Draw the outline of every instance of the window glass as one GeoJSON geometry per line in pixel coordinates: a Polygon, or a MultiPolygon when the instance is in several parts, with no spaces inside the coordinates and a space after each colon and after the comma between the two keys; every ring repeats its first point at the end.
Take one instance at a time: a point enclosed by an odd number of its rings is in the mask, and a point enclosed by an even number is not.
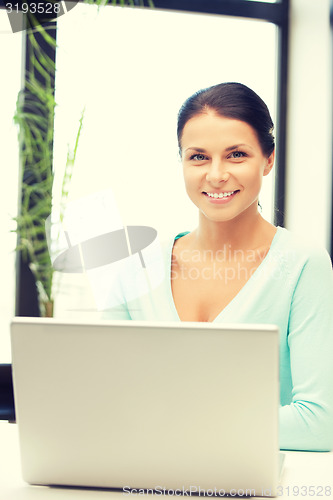
{"type": "Polygon", "coordinates": [[[17,130],[13,122],[17,96],[20,89],[22,56],[22,33],[12,34],[6,10],[0,10],[0,65],[3,70],[1,81],[0,104],[1,113],[0,128],[1,145],[0,154],[0,162],[3,175],[0,202],[0,262],[1,284],[0,319],[0,363],[11,362],[9,329],[10,321],[14,315],[15,299],[15,257],[16,235],[11,231],[16,228],[13,219],[17,214],[19,160],[17,130]]]}
{"type": "MultiPolygon", "coordinates": [[[[112,188],[124,225],[147,225],[158,229],[161,240],[196,227],[197,209],[188,199],[184,188],[176,138],[176,123],[178,110],[185,99],[199,89],[225,81],[239,81],[253,88],[269,106],[274,122],[276,113],[276,26],[267,22],[219,16],[108,6],[99,10],[95,6],[79,4],[58,21],[58,40],[56,94],[57,106],[55,124],[55,204],[59,202],[62,180],[68,147],[74,147],[81,111],[86,108],[70,189],[70,200],[107,188],[112,188]]],[[[274,174],[265,178],[260,200],[265,218],[273,221],[273,202],[274,174]]],[[[72,280],[79,280],[78,276],[72,276],[72,280]]]]}

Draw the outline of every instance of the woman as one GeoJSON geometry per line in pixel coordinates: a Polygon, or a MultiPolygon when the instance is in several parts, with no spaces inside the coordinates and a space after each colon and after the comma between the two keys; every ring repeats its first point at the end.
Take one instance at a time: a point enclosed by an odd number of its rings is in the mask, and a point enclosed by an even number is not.
{"type": "Polygon", "coordinates": [[[246,86],[236,83],[224,83],[198,92],[188,99],[181,108],[178,118],[178,139],[187,194],[199,210],[199,226],[192,232],[181,234],[172,239],[164,254],[166,276],[161,285],[118,307],[118,318],[129,319],[192,321],[227,323],[270,323],[278,325],[280,330],[280,449],[329,450],[333,447],[333,276],[330,258],[325,250],[299,243],[288,230],[270,224],[259,214],[258,200],[263,177],[269,174],[274,164],[274,149],[273,124],[268,110],[261,98],[246,86]]]}

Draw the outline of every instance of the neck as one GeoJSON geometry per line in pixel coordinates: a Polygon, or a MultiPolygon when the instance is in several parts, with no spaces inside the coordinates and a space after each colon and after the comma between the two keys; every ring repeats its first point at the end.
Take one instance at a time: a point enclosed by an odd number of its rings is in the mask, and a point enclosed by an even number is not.
{"type": "Polygon", "coordinates": [[[216,250],[222,248],[226,245],[232,249],[243,249],[254,248],[259,245],[264,232],[273,226],[263,219],[257,210],[250,216],[243,214],[229,221],[217,222],[208,220],[201,212],[199,218],[199,225],[195,232],[196,245],[203,250],[207,249],[216,250]]]}

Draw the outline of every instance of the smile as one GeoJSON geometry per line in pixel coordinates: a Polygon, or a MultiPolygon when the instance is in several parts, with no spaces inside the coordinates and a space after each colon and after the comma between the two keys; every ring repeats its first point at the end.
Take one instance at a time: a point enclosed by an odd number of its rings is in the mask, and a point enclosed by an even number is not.
{"type": "Polygon", "coordinates": [[[230,196],[234,194],[237,191],[229,191],[231,192],[217,193],[208,193],[210,192],[204,193],[207,195],[212,198],[225,198],[230,196]]]}

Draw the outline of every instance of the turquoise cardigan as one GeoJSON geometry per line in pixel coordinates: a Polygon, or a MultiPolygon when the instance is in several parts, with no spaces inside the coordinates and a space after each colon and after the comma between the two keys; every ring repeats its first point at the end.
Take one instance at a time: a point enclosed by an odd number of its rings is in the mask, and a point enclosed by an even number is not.
{"type": "MultiPolygon", "coordinates": [[[[286,229],[278,227],[269,251],[260,265],[237,295],[221,312],[213,322],[220,323],[265,323],[276,324],[280,330],[280,445],[280,449],[322,451],[333,449],[333,275],[331,261],[326,250],[301,243],[286,229]]],[[[126,265],[118,277],[118,285],[111,279],[109,288],[104,286],[105,304],[104,318],[113,319],[164,321],[180,321],[172,296],[170,276],[172,250],[175,238],[172,238],[162,249],[161,261],[165,278],[151,287],[157,272],[151,274],[150,285],[143,291],[142,283],[149,275],[149,265],[140,278],[126,265]],[[137,285],[142,289],[141,293],[132,293],[137,285]]]]}

